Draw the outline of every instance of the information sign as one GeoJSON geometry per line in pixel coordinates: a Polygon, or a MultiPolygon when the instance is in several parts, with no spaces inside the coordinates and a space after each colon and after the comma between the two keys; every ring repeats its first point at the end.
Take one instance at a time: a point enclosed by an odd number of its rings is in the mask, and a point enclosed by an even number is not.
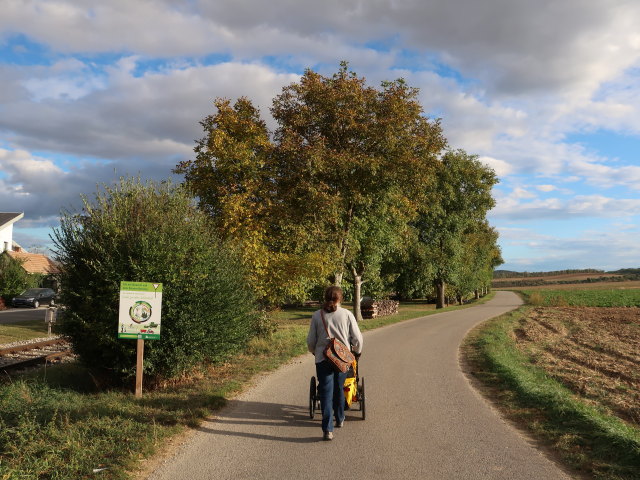
{"type": "Polygon", "coordinates": [[[162,283],[136,282],[122,281],[120,291],[118,338],[131,339],[147,339],[152,340],[160,338],[162,290],[162,283]]]}

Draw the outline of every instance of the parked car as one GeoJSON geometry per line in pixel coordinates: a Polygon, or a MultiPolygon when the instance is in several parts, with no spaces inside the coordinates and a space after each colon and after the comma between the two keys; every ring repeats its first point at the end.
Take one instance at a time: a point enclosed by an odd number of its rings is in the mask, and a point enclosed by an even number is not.
{"type": "Polygon", "coordinates": [[[12,306],[17,307],[24,306],[37,308],[41,305],[55,305],[56,293],[51,288],[32,288],[25,291],[12,299],[12,306]]]}

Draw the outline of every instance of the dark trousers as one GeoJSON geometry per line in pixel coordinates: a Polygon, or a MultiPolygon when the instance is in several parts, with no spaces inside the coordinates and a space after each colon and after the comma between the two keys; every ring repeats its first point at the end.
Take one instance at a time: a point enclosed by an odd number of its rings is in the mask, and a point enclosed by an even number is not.
{"type": "Polygon", "coordinates": [[[318,394],[320,399],[322,412],[322,429],[324,432],[333,431],[333,415],[335,417],[336,422],[343,422],[345,417],[344,410],[345,400],[343,390],[344,382],[348,373],[336,372],[328,361],[326,360],[316,364],[316,370],[318,381],[318,394]]]}

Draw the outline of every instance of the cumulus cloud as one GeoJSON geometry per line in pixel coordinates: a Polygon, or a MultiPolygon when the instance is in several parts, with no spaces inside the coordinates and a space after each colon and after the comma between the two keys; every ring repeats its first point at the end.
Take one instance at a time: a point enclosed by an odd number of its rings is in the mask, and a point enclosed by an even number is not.
{"type": "Polygon", "coordinates": [[[204,135],[197,122],[213,111],[212,98],[248,96],[267,118],[272,98],[286,85],[297,80],[304,66],[330,75],[343,58],[372,84],[401,77],[420,89],[420,100],[428,115],[440,118],[450,145],[476,155],[502,178],[492,219],[503,222],[566,218],[623,218],[638,214],[638,203],[633,197],[640,184],[640,167],[595,154],[565,140],[572,133],[606,129],[640,135],[640,82],[637,75],[640,62],[640,4],[623,0],[543,0],[534,3],[522,0],[424,2],[419,0],[328,0],[324,2],[273,0],[267,8],[255,0],[154,0],[72,1],[5,0],[0,18],[0,42],[17,54],[28,55],[31,48],[40,48],[38,62],[0,65],[0,203],[2,209],[29,210],[42,223],[55,216],[60,206],[73,203],[80,193],[93,192],[96,181],[110,182],[116,175],[143,173],[146,178],[166,178],[178,161],[191,157],[194,140],[204,135]],[[51,189],[50,184],[36,177],[58,178],[65,188],[51,189]],[[571,182],[579,183],[581,196],[573,197],[567,186],[571,182]],[[615,189],[617,197],[596,189],[615,189]]]}
{"type": "MultiPolygon", "coordinates": [[[[225,63],[209,66],[196,65],[178,69],[167,69],[138,76],[133,74],[136,59],[123,59],[117,66],[109,67],[105,73],[107,84],[76,98],[68,95],[63,98],[49,91],[36,103],[28,94],[7,102],[3,108],[4,115],[0,119],[0,130],[6,130],[12,142],[30,150],[46,150],[107,159],[129,159],[133,157],[143,157],[147,159],[185,158],[191,155],[195,139],[203,136],[198,122],[213,111],[212,100],[218,96],[234,98],[248,94],[267,116],[272,97],[285,85],[296,80],[298,76],[294,74],[280,74],[265,66],[250,64],[225,63]]],[[[28,70],[22,80],[30,78],[28,70]]],[[[43,67],[35,67],[39,74],[43,67]]]]}
{"type": "Polygon", "coordinates": [[[637,260],[640,256],[640,244],[636,241],[639,233],[637,227],[622,231],[616,229],[596,230],[586,230],[576,231],[574,235],[562,238],[551,234],[543,235],[534,230],[526,229],[499,228],[500,237],[505,244],[514,245],[519,253],[514,255],[500,268],[519,271],[544,271],[579,268],[595,268],[605,270],[615,270],[631,266],[637,266],[637,260]],[[526,244],[522,239],[530,239],[526,244]]]}
{"type": "Polygon", "coordinates": [[[579,195],[569,198],[554,197],[550,198],[541,198],[535,194],[523,188],[517,187],[507,194],[498,193],[496,197],[497,205],[490,213],[490,218],[514,221],[526,221],[548,219],[554,220],[573,219],[581,217],[600,218],[610,218],[629,217],[640,215],[640,200],[635,198],[629,199],[620,199],[607,197],[598,194],[586,195],[579,195]]]}
{"type": "Polygon", "coordinates": [[[493,169],[499,177],[505,176],[512,172],[512,166],[507,162],[503,160],[498,159],[487,156],[482,156],[478,158],[480,161],[493,169]]]}
{"type": "Polygon", "coordinates": [[[615,186],[625,186],[632,189],[640,189],[640,167],[631,165],[615,167],[592,162],[579,160],[572,163],[571,168],[574,173],[587,179],[589,183],[600,186],[609,188],[615,186]]]}
{"type": "Polygon", "coordinates": [[[0,148],[0,170],[4,174],[0,181],[0,203],[3,211],[14,211],[25,212],[25,219],[16,228],[51,224],[53,218],[57,217],[62,208],[78,206],[81,194],[89,194],[95,191],[96,183],[112,178],[114,172],[113,167],[103,163],[81,162],[74,165],[72,171],[66,171],[52,160],[34,155],[24,150],[9,150],[0,148]]]}
{"type": "Polygon", "coordinates": [[[149,56],[204,55],[214,52],[254,57],[264,55],[313,55],[316,59],[337,49],[361,47],[373,42],[386,43],[392,49],[400,44],[420,52],[435,55],[442,61],[474,78],[480,78],[495,91],[518,93],[539,89],[572,87],[572,91],[589,92],[638,60],[640,41],[636,30],[640,6],[623,0],[515,1],[510,0],[427,2],[416,0],[361,0],[347,3],[336,0],[322,2],[275,0],[266,8],[255,0],[235,0],[182,2],[141,0],[133,3],[125,0],[106,2],[91,0],[79,4],[70,0],[46,3],[34,1],[8,0],[4,2],[0,29],[8,33],[22,32],[61,51],[82,52],[136,51],[149,56]]]}

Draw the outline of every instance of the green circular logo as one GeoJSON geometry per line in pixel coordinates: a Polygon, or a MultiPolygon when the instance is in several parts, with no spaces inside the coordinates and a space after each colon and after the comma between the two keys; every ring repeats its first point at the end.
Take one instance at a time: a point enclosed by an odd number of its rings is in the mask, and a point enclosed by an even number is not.
{"type": "Polygon", "coordinates": [[[143,323],[151,318],[152,311],[152,307],[148,302],[144,301],[137,301],[129,308],[129,315],[132,320],[137,323],[143,323]]]}

